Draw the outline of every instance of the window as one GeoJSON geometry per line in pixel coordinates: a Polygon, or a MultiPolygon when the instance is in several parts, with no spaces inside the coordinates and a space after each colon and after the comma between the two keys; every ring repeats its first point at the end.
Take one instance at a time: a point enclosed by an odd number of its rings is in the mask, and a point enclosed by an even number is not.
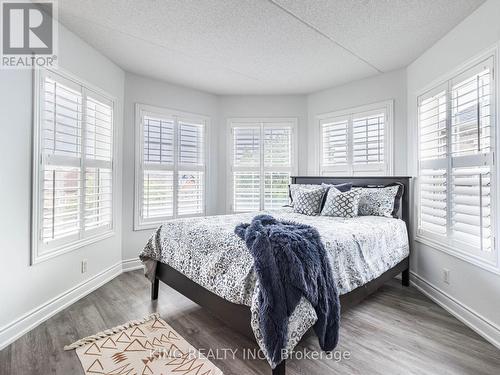
{"type": "Polygon", "coordinates": [[[391,145],[392,113],[393,103],[389,101],[368,106],[360,107],[344,111],[339,111],[318,116],[320,131],[320,175],[342,175],[346,176],[357,175],[384,175],[392,173],[392,149],[391,145]]]}
{"type": "Polygon", "coordinates": [[[454,253],[462,254],[467,257],[490,261],[494,261],[494,228],[493,224],[495,176],[494,167],[494,106],[493,57],[492,57],[464,71],[419,97],[418,102],[419,160],[418,230],[416,237],[430,240],[445,246],[454,253]]]}
{"type": "Polygon", "coordinates": [[[172,218],[204,215],[205,211],[205,131],[208,120],[201,116],[142,105],[137,105],[137,131],[136,135],[137,147],[136,192],[136,213],[135,226],[136,230],[154,227],[163,221],[172,218]]]}
{"type": "Polygon", "coordinates": [[[112,234],[113,220],[113,101],[102,94],[65,75],[46,70],[36,73],[34,158],[33,239],[33,263],[37,262],[103,238],[112,234]]]}
{"type": "Polygon", "coordinates": [[[232,194],[230,204],[232,212],[244,212],[278,208],[288,204],[288,187],[291,175],[296,169],[294,146],[296,119],[230,119],[231,135],[230,160],[231,161],[230,176],[232,194]]]}

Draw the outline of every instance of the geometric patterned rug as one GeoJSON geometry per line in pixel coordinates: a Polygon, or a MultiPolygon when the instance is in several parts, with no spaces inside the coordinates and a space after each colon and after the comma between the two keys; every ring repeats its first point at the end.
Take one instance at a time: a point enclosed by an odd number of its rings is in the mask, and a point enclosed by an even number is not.
{"type": "Polygon", "coordinates": [[[222,371],[202,355],[155,313],[139,321],[132,321],[119,326],[82,339],[64,348],[66,350],[76,349],[76,353],[83,367],[85,374],[120,375],[209,375],[223,375],[222,371]]]}

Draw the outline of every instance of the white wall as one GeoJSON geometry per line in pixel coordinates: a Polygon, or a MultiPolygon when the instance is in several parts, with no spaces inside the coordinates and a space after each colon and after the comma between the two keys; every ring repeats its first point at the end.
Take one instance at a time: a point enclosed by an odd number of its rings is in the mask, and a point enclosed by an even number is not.
{"type": "MultiPolygon", "coordinates": [[[[500,286],[500,276],[425,245],[415,243],[411,264],[411,268],[416,276],[416,282],[427,292],[457,314],[480,330],[500,347],[500,286]],[[450,269],[450,285],[445,284],[442,279],[442,268],[450,269]]],[[[414,140],[416,125],[416,106],[418,93],[429,85],[497,43],[500,39],[500,0],[489,0],[422,55],[407,68],[409,146],[417,146],[414,140]]],[[[409,147],[409,171],[415,174],[417,169],[416,160],[412,155],[416,155],[415,148],[409,147]]]]}
{"type": "Polygon", "coordinates": [[[219,129],[218,162],[220,171],[218,179],[218,191],[219,213],[229,212],[227,193],[228,178],[227,174],[228,160],[227,139],[230,135],[227,123],[229,118],[246,117],[292,117],[298,119],[298,174],[305,174],[307,170],[307,106],[306,97],[302,95],[265,95],[261,96],[219,96],[219,117],[220,125],[219,129]]]}
{"type": "Polygon", "coordinates": [[[125,81],[124,134],[123,141],[124,152],[123,161],[123,260],[137,259],[139,253],[143,248],[153,230],[133,231],[134,204],[135,144],[135,104],[139,103],[183,111],[207,116],[211,119],[208,129],[209,138],[208,142],[209,158],[207,166],[208,170],[206,211],[209,216],[218,212],[217,204],[218,170],[217,157],[219,140],[218,135],[217,99],[215,95],[127,73],[126,72],[125,81]]]}
{"type": "MultiPolygon", "coordinates": [[[[0,124],[1,128],[0,147],[0,169],[1,173],[0,192],[0,253],[2,268],[0,275],[0,300],[2,304],[0,311],[0,346],[14,334],[19,334],[42,315],[46,313],[46,309],[37,309],[46,303],[106,270],[105,276],[116,274],[121,268],[121,142],[118,143],[118,156],[116,163],[118,178],[116,182],[117,202],[116,207],[117,211],[114,236],[100,242],[76,250],[30,267],[31,175],[32,147],[32,72],[28,70],[0,70],[0,124]],[[88,259],[88,271],[84,274],[80,273],[82,259],[88,259]]],[[[61,25],[59,31],[59,63],[62,68],[110,94],[116,98],[115,125],[120,138],[122,126],[124,75],[122,70],[61,25]]],[[[65,296],[66,300],[82,290],[80,288],[65,296]]],[[[61,304],[64,298],[56,301],[61,304]]]]}
{"type": "Polygon", "coordinates": [[[406,129],[407,113],[406,90],[406,71],[403,69],[352,82],[347,84],[311,94],[307,96],[308,118],[308,127],[307,131],[308,139],[308,174],[314,175],[319,173],[319,128],[316,116],[321,114],[368,104],[394,99],[394,133],[393,137],[394,147],[394,175],[406,175],[406,159],[407,155],[406,144],[406,129]]]}

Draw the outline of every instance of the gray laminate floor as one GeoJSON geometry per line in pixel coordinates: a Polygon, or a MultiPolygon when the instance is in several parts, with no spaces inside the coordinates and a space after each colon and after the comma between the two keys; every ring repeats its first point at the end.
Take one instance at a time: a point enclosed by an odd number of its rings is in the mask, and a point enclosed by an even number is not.
{"type": "MultiPolygon", "coordinates": [[[[295,359],[287,362],[287,375],[347,374],[500,374],[500,351],[494,347],[413,288],[403,288],[395,279],[356,307],[342,315],[341,342],[337,349],[351,358],[338,361],[331,359],[295,359]]],[[[256,345],[249,340],[233,332],[220,321],[210,316],[202,309],[165,285],[160,285],[160,296],[157,303],[151,303],[149,285],[140,270],[123,274],[63,311],[22,337],[0,353],[0,375],[49,374],[73,375],[84,374],[75,353],[62,351],[63,346],[80,338],[156,311],[176,330],[194,346],[205,350],[211,349],[240,348],[235,359],[213,360],[225,374],[270,374],[269,368],[264,360],[245,360],[241,358],[243,348],[256,349],[256,345]]],[[[298,346],[298,350],[319,350],[315,337],[310,337],[298,346]]]]}

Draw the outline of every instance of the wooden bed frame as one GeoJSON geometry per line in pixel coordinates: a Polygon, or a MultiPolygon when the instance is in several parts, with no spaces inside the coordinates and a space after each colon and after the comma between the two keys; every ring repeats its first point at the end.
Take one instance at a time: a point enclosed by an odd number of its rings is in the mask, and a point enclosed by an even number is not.
{"type": "MultiPolygon", "coordinates": [[[[232,303],[207,290],[168,265],[158,262],[156,268],[155,279],[152,284],[151,295],[151,300],[157,300],[160,280],[199,305],[205,308],[233,329],[254,340],[256,339],[250,325],[251,315],[249,306],[232,303]]],[[[352,182],[354,187],[369,187],[382,186],[394,183],[399,183],[405,186],[401,200],[398,217],[405,221],[409,233],[411,227],[409,218],[410,186],[411,177],[331,177],[295,176],[291,178],[293,184],[337,184],[352,182]]],[[[389,280],[402,273],[402,286],[409,286],[409,256],[395,266],[385,272],[377,278],[360,287],[346,294],[340,296],[341,307],[343,311],[357,304],[389,280]]],[[[285,360],[272,371],[272,375],[285,375],[285,360]]]]}

